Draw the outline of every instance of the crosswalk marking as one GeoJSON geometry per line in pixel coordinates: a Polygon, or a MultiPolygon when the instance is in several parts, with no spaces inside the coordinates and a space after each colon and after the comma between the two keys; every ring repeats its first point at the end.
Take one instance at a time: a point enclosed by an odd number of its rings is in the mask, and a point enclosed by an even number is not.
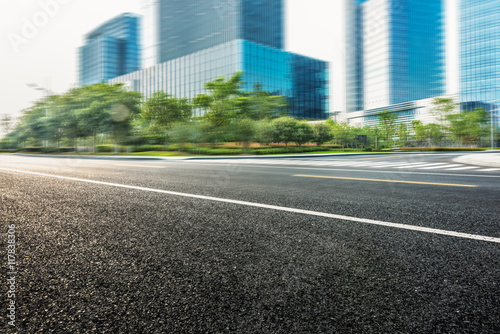
{"type": "Polygon", "coordinates": [[[326,160],[310,160],[288,159],[216,159],[212,160],[204,160],[204,162],[219,163],[245,164],[262,165],[291,165],[317,167],[348,167],[365,168],[378,169],[385,168],[417,170],[445,170],[450,171],[469,170],[473,170],[476,172],[493,172],[500,171],[500,168],[489,168],[477,166],[470,166],[462,164],[439,163],[421,162],[408,162],[402,161],[386,162],[364,161],[326,160]]]}
{"type": "Polygon", "coordinates": [[[435,167],[441,165],[445,165],[445,163],[419,163],[421,164],[405,166],[399,167],[397,168],[412,168],[429,167],[435,167]]]}
{"type": "Polygon", "coordinates": [[[456,164],[444,164],[446,165],[437,166],[433,166],[429,167],[417,168],[420,169],[424,170],[426,169],[443,168],[447,168],[463,166],[464,165],[456,164]]]}
{"type": "Polygon", "coordinates": [[[467,166],[466,167],[462,167],[454,168],[446,169],[449,170],[465,170],[476,169],[480,167],[467,166]]]}

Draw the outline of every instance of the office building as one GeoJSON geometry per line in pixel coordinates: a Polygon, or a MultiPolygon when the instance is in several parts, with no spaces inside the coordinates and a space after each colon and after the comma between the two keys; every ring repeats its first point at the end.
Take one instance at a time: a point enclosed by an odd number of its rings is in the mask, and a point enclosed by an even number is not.
{"type": "Polygon", "coordinates": [[[260,84],[262,89],[274,95],[284,95],[289,103],[288,112],[291,116],[310,119],[324,119],[328,117],[329,103],[329,71],[327,62],[283,51],[284,36],[283,0],[264,1],[248,0],[203,1],[199,0],[162,0],[156,1],[150,0],[156,20],[152,26],[156,27],[157,49],[156,65],[145,69],[111,79],[109,83],[124,83],[128,88],[141,92],[147,99],[159,90],[178,97],[192,98],[201,93],[206,93],[204,84],[219,77],[229,78],[236,72],[243,71],[244,91],[252,91],[255,84],[260,84]]]}
{"type": "Polygon", "coordinates": [[[346,112],[376,109],[392,105],[445,95],[446,84],[444,21],[444,4],[442,0],[346,0],[346,91],[346,112]]]}
{"type": "Polygon", "coordinates": [[[81,86],[104,82],[110,79],[121,75],[139,70],[141,57],[139,31],[139,18],[135,15],[129,13],[125,13],[105,23],[85,36],[85,45],[79,48],[79,82],[81,86]]]}
{"type": "MultiPolygon", "coordinates": [[[[435,123],[439,123],[440,121],[434,111],[435,106],[433,103],[436,97],[410,101],[409,102],[399,103],[378,108],[368,109],[347,113],[340,114],[336,119],[339,122],[345,122],[354,126],[377,126],[379,123],[379,113],[386,110],[398,116],[397,122],[398,124],[402,123],[411,128],[413,119],[420,121],[424,124],[435,123]]],[[[457,102],[457,106],[454,112],[459,112],[458,95],[445,95],[438,98],[447,98],[452,99],[457,102]]]]}
{"type": "Polygon", "coordinates": [[[274,95],[282,95],[287,97],[289,106],[288,111],[290,116],[311,119],[326,119],[328,115],[328,64],[323,61],[287,52],[245,40],[238,39],[190,54],[149,68],[112,79],[109,83],[124,83],[129,89],[141,92],[147,98],[151,97],[156,91],[163,91],[174,96],[192,98],[201,93],[205,93],[204,83],[222,76],[228,78],[237,72],[242,71],[244,84],[242,89],[246,91],[252,91],[255,84],[260,83],[263,89],[274,95]]]}
{"type": "Polygon", "coordinates": [[[460,9],[460,90],[462,109],[471,110],[478,107],[483,107],[487,110],[495,112],[500,104],[500,0],[460,0],[460,9]]]}
{"type": "Polygon", "coordinates": [[[157,4],[158,42],[158,61],[161,63],[237,39],[246,40],[279,49],[283,49],[283,0],[264,1],[260,0],[208,0],[203,1],[197,0],[159,0],[157,4]]]}

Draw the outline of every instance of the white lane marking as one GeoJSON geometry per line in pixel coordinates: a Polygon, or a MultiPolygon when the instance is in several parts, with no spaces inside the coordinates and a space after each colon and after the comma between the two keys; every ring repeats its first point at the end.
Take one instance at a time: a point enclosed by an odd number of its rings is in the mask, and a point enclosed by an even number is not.
{"type": "Polygon", "coordinates": [[[500,171],[500,169],[496,168],[493,168],[489,169],[483,169],[479,171],[485,172],[500,171]]]}
{"type": "Polygon", "coordinates": [[[382,164],[378,165],[378,164],[376,165],[372,165],[372,167],[377,168],[383,168],[387,167],[391,168],[400,166],[403,164],[382,164]]]}
{"type": "Polygon", "coordinates": [[[451,231],[396,223],[347,216],[307,210],[279,206],[236,200],[207,196],[192,194],[135,186],[77,178],[41,173],[14,169],[0,168],[0,170],[60,179],[102,185],[158,193],[190,198],[247,206],[301,214],[335,219],[354,222],[381,226],[434,234],[455,237],[465,239],[483,241],[487,242],[500,243],[500,238],[451,231]]]}
{"type": "Polygon", "coordinates": [[[167,167],[162,166],[158,166],[144,165],[140,165],[122,164],[115,164],[115,166],[131,167],[148,168],[152,168],[163,169],[167,167]]]}
{"type": "MultiPolygon", "coordinates": [[[[351,172],[372,173],[388,173],[389,171],[385,170],[385,171],[366,169],[365,170],[353,169],[329,168],[300,167],[286,166],[270,166],[254,165],[252,166],[242,166],[240,167],[255,168],[282,169],[295,169],[306,170],[329,171],[351,172]]],[[[469,174],[463,174],[441,173],[436,172],[431,173],[417,172],[413,171],[409,172],[399,171],[391,171],[389,172],[398,174],[423,175],[448,176],[470,177],[489,178],[500,178],[500,175],[469,174]]],[[[199,165],[212,166],[220,166],[220,163],[199,163],[193,164],[192,162],[182,161],[192,165],[201,166],[199,165]]]]}
{"type": "Polygon", "coordinates": [[[429,167],[417,168],[418,169],[438,169],[447,168],[463,166],[464,165],[458,164],[448,164],[450,165],[433,166],[429,167]]]}
{"type": "Polygon", "coordinates": [[[337,164],[330,162],[311,162],[310,165],[317,166],[333,166],[337,165],[337,164]]]}
{"type": "Polygon", "coordinates": [[[408,163],[406,162],[395,162],[391,163],[379,163],[379,165],[394,166],[401,166],[408,165],[408,163]]]}
{"type": "Polygon", "coordinates": [[[408,165],[400,167],[395,167],[398,168],[415,168],[431,166],[438,165],[442,165],[445,163],[435,163],[431,164],[427,163],[417,163],[419,164],[408,165]]]}
{"type": "Polygon", "coordinates": [[[466,166],[468,167],[464,167],[452,168],[446,170],[464,170],[477,169],[481,167],[466,166]]]}

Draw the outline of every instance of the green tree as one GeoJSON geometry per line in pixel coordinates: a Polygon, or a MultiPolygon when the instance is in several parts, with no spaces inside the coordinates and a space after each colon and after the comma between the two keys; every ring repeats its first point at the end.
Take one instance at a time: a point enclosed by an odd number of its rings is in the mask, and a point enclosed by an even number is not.
{"type": "Polygon", "coordinates": [[[206,112],[204,117],[211,123],[217,127],[223,127],[228,126],[233,119],[238,115],[238,111],[239,99],[242,94],[240,89],[242,84],[242,72],[238,72],[226,81],[224,77],[219,77],[213,81],[205,83],[205,87],[209,92],[209,94],[201,94],[196,97],[193,102],[196,107],[205,110],[206,112]]]}
{"type": "Polygon", "coordinates": [[[250,143],[254,138],[256,131],[255,126],[255,122],[251,120],[247,119],[241,119],[235,124],[236,132],[237,137],[240,142],[242,142],[245,149],[248,148],[250,143]]]}
{"type": "Polygon", "coordinates": [[[238,116],[249,118],[253,120],[260,120],[280,115],[286,112],[287,103],[285,97],[281,96],[272,96],[269,92],[262,90],[262,84],[255,84],[253,92],[248,92],[242,93],[242,96],[238,100],[240,115],[238,116]]]}
{"type": "Polygon", "coordinates": [[[411,122],[414,135],[415,139],[419,145],[427,139],[427,134],[424,126],[420,120],[414,120],[411,122]]]}
{"type": "Polygon", "coordinates": [[[356,133],[354,128],[345,122],[338,123],[331,120],[327,120],[326,124],[330,126],[332,129],[333,134],[335,143],[344,147],[354,146],[354,144],[356,137],[356,133]]]}
{"type": "Polygon", "coordinates": [[[169,140],[175,143],[186,144],[188,143],[199,142],[200,138],[200,134],[197,128],[199,126],[192,122],[179,122],[172,125],[168,131],[169,140]]]}
{"type": "Polygon", "coordinates": [[[226,126],[219,126],[209,121],[205,117],[199,122],[197,123],[197,127],[200,131],[200,137],[201,141],[205,143],[210,143],[214,147],[225,140],[228,130],[226,126]]]}
{"type": "Polygon", "coordinates": [[[397,135],[398,137],[398,145],[401,146],[408,146],[410,142],[410,132],[407,125],[403,123],[400,123],[398,127],[397,135]]]}
{"type": "Polygon", "coordinates": [[[166,132],[174,123],[188,120],[192,115],[192,107],[188,100],[184,98],[180,99],[169,95],[161,91],[153,94],[153,96],[144,103],[141,115],[144,119],[148,121],[150,126],[160,129],[166,133],[166,132]]]}
{"type": "Polygon", "coordinates": [[[122,84],[109,85],[107,84],[97,84],[80,88],[75,91],[78,108],[74,109],[75,114],[80,134],[82,137],[92,136],[94,147],[96,143],[96,137],[98,133],[106,133],[111,135],[116,146],[130,135],[131,125],[131,119],[140,112],[140,105],[141,95],[137,92],[130,92],[125,89],[122,84]]]}
{"type": "Polygon", "coordinates": [[[58,143],[61,139],[66,138],[68,142],[76,148],[78,143],[78,139],[84,137],[94,137],[94,147],[97,133],[108,133],[112,135],[116,143],[121,139],[127,136],[130,129],[130,119],[139,112],[140,101],[141,97],[139,93],[126,91],[121,84],[111,85],[99,84],[72,89],[65,94],[50,96],[36,103],[31,107],[24,111],[16,131],[19,139],[23,142],[30,140],[32,144],[40,145],[42,141],[53,141],[58,143]]]}
{"type": "Polygon", "coordinates": [[[295,142],[300,146],[309,142],[314,139],[314,131],[311,125],[305,122],[298,122],[296,129],[294,141],[295,142]]]}
{"type": "Polygon", "coordinates": [[[482,138],[486,137],[488,132],[487,128],[488,120],[488,113],[482,108],[477,108],[473,111],[463,111],[459,113],[447,115],[447,119],[449,123],[449,131],[452,136],[459,145],[467,144],[470,145],[475,144],[480,146],[482,138]]]}
{"type": "Polygon", "coordinates": [[[396,123],[398,119],[397,114],[387,110],[378,113],[378,126],[380,130],[382,136],[386,143],[392,145],[393,138],[396,132],[396,123]]]}
{"type": "Polygon", "coordinates": [[[424,125],[421,121],[417,120],[412,120],[412,127],[414,132],[414,136],[418,144],[421,145],[433,146],[437,145],[441,142],[445,135],[443,126],[441,124],[431,123],[424,125]]]}
{"type": "Polygon", "coordinates": [[[255,137],[257,141],[258,142],[262,145],[268,146],[273,140],[274,139],[276,130],[273,124],[273,122],[266,119],[263,120],[255,122],[255,137]]]}
{"type": "Polygon", "coordinates": [[[299,122],[295,119],[290,117],[281,117],[274,120],[273,123],[275,130],[274,142],[285,143],[286,147],[288,147],[288,143],[296,141],[296,134],[298,127],[299,122]]]}
{"type": "Polygon", "coordinates": [[[12,129],[12,124],[13,120],[11,116],[8,114],[4,114],[0,116],[0,125],[2,129],[4,134],[6,135],[10,133],[12,129]]]}
{"type": "Polygon", "coordinates": [[[331,127],[324,123],[317,123],[313,125],[314,137],[313,141],[319,146],[325,143],[330,141],[334,138],[331,127]]]}
{"type": "Polygon", "coordinates": [[[436,117],[443,127],[446,126],[446,122],[449,115],[456,113],[457,109],[457,105],[454,100],[455,99],[449,98],[435,98],[432,103],[434,107],[432,108],[431,113],[436,117]]]}

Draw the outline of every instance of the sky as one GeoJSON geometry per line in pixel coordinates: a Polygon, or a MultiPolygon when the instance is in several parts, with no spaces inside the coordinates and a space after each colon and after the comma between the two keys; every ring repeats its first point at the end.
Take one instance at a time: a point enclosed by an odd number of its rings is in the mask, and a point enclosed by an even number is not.
{"type": "MultiPolygon", "coordinates": [[[[141,13],[143,0],[2,0],[0,7],[0,75],[1,106],[0,114],[10,114],[17,117],[22,109],[29,107],[33,102],[43,97],[44,92],[27,86],[34,83],[55,93],[63,93],[78,83],[78,69],[77,48],[83,44],[83,35],[111,18],[124,12],[141,13]]],[[[331,62],[331,110],[344,110],[344,79],[343,0],[286,0],[286,50],[331,62]]],[[[458,0],[445,0],[453,4],[458,0]]]]}

